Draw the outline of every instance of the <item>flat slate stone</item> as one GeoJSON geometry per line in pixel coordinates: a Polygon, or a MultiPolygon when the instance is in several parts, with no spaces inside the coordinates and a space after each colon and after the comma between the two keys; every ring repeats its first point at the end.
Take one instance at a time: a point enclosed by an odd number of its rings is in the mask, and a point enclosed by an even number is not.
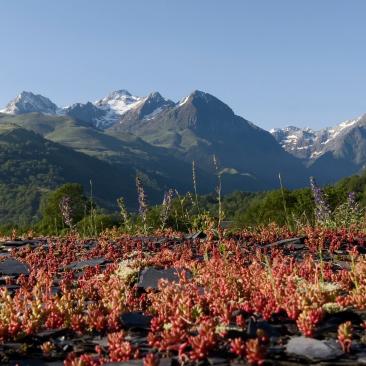
{"type": "Polygon", "coordinates": [[[307,359],[311,361],[320,361],[331,360],[344,355],[338,343],[334,340],[318,340],[313,338],[309,338],[302,336],[297,337],[292,337],[289,341],[286,346],[286,352],[287,354],[307,359]]]}
{"type": "Polygon", "coordinates": [[[258,329],[262,329],[266,334],[269,337],[279,337],[282,335],[281,334],[278,329],[277,329],[266,321],[264,320],[260,320],[256,321],[251,318],[249,318],[247,326],[247,335],[250,337],[255,337],[258,329]]]}
{"type": "Polygon", "coordinates": [[[88,242],[84,244],[84,248],[88,250],[93,249],[97,246],[98,242],[96,241],[91,241],[89,242],[88,242]]]}
{"type": "Polygon", "coordinates": [[[0,244],[6,247],[19,247],[24,246],[30,244],[38,244],[41,242],[38,240],[12,240],[8,241],[5,241],[0,244]]]}
{"type": "Polygon", "coordinates": [[[264,245],[262,248],[268,248],[282,246],[289,246],[293,245],[296,247],[297,245],[297,249],[302,249],[305,239],[305,237],[295,237],[297,238],[292,238],[280,240],[269,244],[264,245]]]}
{"type": "Polygon", "coordinates": [[[358,325],[362,323],[362,318],[356,313],[350,310],[345,310],[337,313],[331,314],[327,314],[323,320],[318,324],[317,329],[318,332],[329,331],[337,332],[338,326],[343,323],[347,321],[351,321],[354,325],[358,325]]]}
{"type": "Polygon", "coordinates": [[[135,345],[137,345],[140,349],[141,350],[145,348],[148,348],[148,352],[152,351],[151,350],[151,346],[150,348],[148,344],[149,344],[147,336],[142,336],[140,331],[142,330],[140,329],[135,329],[135,331],[130,331],[126,337],[124,338],[129,341],[135,345]]]}
{"type": "Polygon", "coordinates": [[[366,365],[366,353],[362,353],[358,355],[358,357],[357,362],[362,365],[366,365]]]}
{"type": "Polygon", "coordinates": [[[29,268],[26,264],[22,263],[15,259],[11,258],[10,258],[0,262],[0,274],[3,275],[18,275],[22,274],[27,275],[29,274],[29,268]]]}
{"type": "Polygon", "coordinates": [[[208,357],[208,359],[207,359],[210,365],[214,366],[223,365],[229,365],[229,360],[224,358],[216,357],[208,357]]]}
{"type": "Polygon", "coordinates": [[[2,349],[9,349],[13,351],[19,351],[22,347],[22,343],[13,341],[15,342],[6,342],[2,344],[2,349]]]}
{"type": "Polygon", "coordinates": [[[42,339],[50,339],[59,337],[64,335],[69,331],[65,328],[57,328],[59,329],[54,329],[46,330],[39,332],[36,335],[36,337],[42,339]]]}
{"type": "Polygon", "coordinates": [[[108,347],[108,337],[106,336],[102,337],[96,337],[91,340],[91,343],[98,345],[102,347],[108,347]]]}
{"type": "Polygon", "coordinates": [[[185,238],[189,240],[191,240],[198,239],[198,238],[202,239],[206,238],[207,235],[202,231],[198,231],[198,232],[186,235],[185,238]]]}
{"type": "Polygon", "coordinates": [[[71,263],[66,266],[65,265],[65,269],[77,270],[81,270],[86,268],[89,267],[95,267],[95,266],[104,264],[108,261],[105,258],[101,257],[102,258],[92,258],[94,259],[76,261],[71,263]]]}
{"type": "Polygon", "coordinates": [[[129,328],[145,329],[149,329],[152,317],[153,316],[147,316],[140,312],[128,312],[121,315],[121,321],[124,327],[129,328]]]}
{"type": "Polygon", "coordinates": [[[337,268],[349,270],[351,269],[351,262],[349,261],[335,261],[334,260],[333,265],[339,267],[337,268]]]}
{"type": "Polygon", "coordinates": [[[0,286],[2,286],[6,285],[8,277],[9,278],[14,279],[14,276],[0,276],[0,286]]]}
{"type": "Polygon", "coordinates": [[[107,366],[142,366],[143,364],[143,359],[140,359],[136,360],[132,360],[121,362],[113,362],[105,363],[102,365],[107,366]]]}
{"type": "Polygon", "coordinates": [[[159,366],[171,366],[173,361],[173,359],[168,357],[166,358],[160,358],[159,366]]]}
{"type": "Polygon", "coordinates": [[[64,364],[64,362],[60,360],[61,361],[44,361],[40,359],[25,359],[21,360],[13,360],[6,364],[4,365],[14,366],[18,365],[19,366],[63,366],[64,364]]]}
{"type": "MultiPolygon", "coordinates": [[[[158,284],[161,279],[167,280],[171,282],[178,282],[179,278],[177,269],[173,268],[163,269],[160,270],[152,267],[147,268],[143,269],[139,276],[139,280],[136,286],[146,289],[151,288],[157,290],[158,288],[158,284]]],[[[185,271],[187,278],[191,278],[191,274],[189,271],[185,271]]]]}
{"type": "Polygon", "coordinates": [[[21,287],[18,285],[4,285],[6,286],[2,286],[2,288],[6,288],[8,292],[12,295],[16,294],[14,293],[21,287]]]}

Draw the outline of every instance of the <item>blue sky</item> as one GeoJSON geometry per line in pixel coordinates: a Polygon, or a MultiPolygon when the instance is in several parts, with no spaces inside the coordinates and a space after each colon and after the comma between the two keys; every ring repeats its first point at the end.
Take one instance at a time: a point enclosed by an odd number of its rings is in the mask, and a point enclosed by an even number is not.
{"type": "Polygon", "coordinates": [[[5,0],[0,2],[0,106],[4,105],[22,90],[30,90],[47,96],[61,106],[78,101],[95,100],[117,89],[126,89],[137,95],[144,95],[156,89],[172,100],[179,100],[196,88],[213,94],[231,106],[236,113],[267,129],[290,124],[320,128],[366,113],[366,0],[308,0],[304,1],[286,0],[221,0],[128,0],[5,0]]]}

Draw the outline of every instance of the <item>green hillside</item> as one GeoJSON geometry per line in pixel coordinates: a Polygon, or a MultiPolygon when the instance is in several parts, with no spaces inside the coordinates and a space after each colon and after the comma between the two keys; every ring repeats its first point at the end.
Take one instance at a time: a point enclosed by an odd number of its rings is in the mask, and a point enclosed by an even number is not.
{"type": "MultiPolygon", "coordinates": [[[[172,150],[151,145],[131,133],[116,131],[105,132],[90,125],[65,116],[51,116],[38,113],[29,113],[20,115],[10,115],[0,114],[0,124],[12,123],[41,135],[46,139],[64,145],[77,151],[105,161],[115,165],[129,166],[132,170],[137,171],[147,177],[151,186],[162,194],[151,196],[153,201],[160,200],[164,190],[174,188],[182,192],[187,192],[192,186],[191,162],[183,161],[173,154],[172,150]]],[[[211,174],[204,172],[197,167],[197,177],[201,183],[201,193],[208,193],[214,189],[215,177],[211,174]]]]}
{"type": "MultiPolygon", "coordinates": [[[[86,155],[48,140],[33,132],[12,124],[1,124],[0,129],[0,222],[5,223],[28,223],[34,221],[37,216],[37,211],[42,194],[66,182],[77,182],[82,184],[86,192],[90,191],[90,181],[92,181],[95,196],[101,205],[108,208],[113,206],[116,198],[123,194],[130,208],[135,205],[135,193],[134,182],[136,173],[131,167],[122,165],[114,166],[107,162],[86,155]]],[[[148,190],[153,196],[158,192],[147,185],[148,190]]]]}

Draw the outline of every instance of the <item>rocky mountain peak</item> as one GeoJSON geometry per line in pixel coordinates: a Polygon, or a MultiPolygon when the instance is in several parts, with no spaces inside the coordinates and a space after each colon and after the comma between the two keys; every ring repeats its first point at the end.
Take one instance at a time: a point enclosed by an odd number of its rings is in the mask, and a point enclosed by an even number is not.
{"type": "Polygon", "coordinates": [[[55,114],[58,108],[51,100],[41,95],[26,91],[22,91],[19,95],[7,104],[5,108],[0,111],[0,112],[10,114],[22,114],[34,112],[49,114],[55,114]]]}
{"type": "Polygon", "coordinates": [[[341,139],[346,134],[358,126],[366,124],[366,115],[365,115],[342,122],[335,126],[318,130],[314,130],[309,128],[301,128],[293,126],[289,126],[284,128],[275,128],[270,130],[270,132],[285,150],[297,157],[305,159],[315,159],[320,156],[331,147],[337,145],[337,140],[341,139]]]}
{"type": "Polygon", "coordinates": [[[110,93],[108,97],[112,99],[122,97],[130,97],[133,95],[130,92],[124,89],[119,89],[121,90],[112,91],[114,92],[110,93]]]}
{"type": "Polygon", "coordinates": [[[99,107],[110,110],[116,114],[121,115],[134,106],[144,98],[131,95],[128,91],[121,89],[123,90],[118,90],[111,93],[106,97],[95,102],[94,104],[99,107]]]}
{"type": "Polygon", "coordinates": [[[138,119],[149,119],[153,118],[158,114],[164,110],[170,107],[174,107],[175,103],[172,101],[163,97],[159,92],[152,92],[145,98],[138,111],[138,119]]]}
{"type": "Polygon", "coordinates": [[[222,101],[216,97],[208,93],[199,90],[195,90],[188,96],[183,99],[179,102],[177,106],[185,108],[191,106],[202,114],[207,114],[207,113],[216,115],[217,119],[224,119],[224,116],[233,116],[234,114],[233,110],[226,104],[222,101]]]}
{"type": "Polygon", "coordinates": [[[155,91],[151,92],[147,97],[147,99],[156,100],[165,100],[159,92],[155,91]]]}

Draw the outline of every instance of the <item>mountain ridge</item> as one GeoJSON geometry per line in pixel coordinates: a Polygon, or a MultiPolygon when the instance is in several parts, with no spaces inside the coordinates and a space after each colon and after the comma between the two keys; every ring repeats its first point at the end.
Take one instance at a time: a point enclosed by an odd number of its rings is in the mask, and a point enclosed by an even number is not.
{"type": "MultiPolygon", "coordinates": [[[[33,130],[46,138],[92,156],[118,164],[126,161],[133,166],[141,168],[150,174],[156,169],[163,175],[174,177],[174,166],[179,167],[181,163],[190,164],[195,161],[211,181],[216,173],[212,157],[215,156],[225,177],[227,189],[256,190],[270,189],[278,185],[278,174],[282,175],[287,185],[292,188],[306,185],[308,175],[319,175],[320,182],[329,183],[341,176],[356,173],[366,167],[366,158],[360,149],[350,146],[356,139],[361,147],[364,140],[363,128],[366,124],[365,116],[343,122],[337,126],[316,131],[308,128],[304,129],[292,126],[282,129],[273,129],[269,132],[240,116],[236,115],[228,105],[213,95],[199,90],[194,91],[177,102],[165,98],[158,92],[152,92],[146,96],[136,96],[121,88],[94,102],[77,103],[61,108],[47,98],[30,92],[22,92],[1,111],[6,114],[0,115],[0,122],[7,120],[12,116],[25,128],[33,130]],[[164,165],[171,167],[168,174],[164,165]],[[331,163],[334,167],[324,166],[331,163]]],[[[186,180],[181,174],[180,179],[186,180]]]]}
{"type": "Polygon", "coordinates": [[[366,123],[366,114],[362,115],[352,119],[344,121],[332,127],[327,127],[319,130],[315,130],[307,127],[303,128],[294,126],[289,126],[282,128],[273,128],[269,131],[272,134],[285,150],[297,157],[304,159],[314,159],[323,154],[323,152],[327,151],[327,145],[329,145],[336,140],[338,136],[341,136],[357,125],[366,123]]]}
{"type": "Polygon", "coordinates": [[[135,96],[123,88],[112,92],[106,96],[94,102],[88,101],[86,103],[76,102],[70,105],[63,107],[59,107],[48,98],[31,92],[23,91],[7,104],[0,112],[1,113],[16,115],[36,112],[54,115],[66,115],[89,123],[99,128],[105,129],[118,122],[122,115],[133,109],[137,109],[140,114],[147,118],[167,106],[171,106],[177,103],[161,96],[159,92],[152,92],[144,97],[135,96]]]}
{"type": "Polygon", "coordinates": [[[306,179],[300,163],[280,147],[271,134],[250,122],[242,117],[236,115],[229,106],[211,94],[196,90],[180,102],[162,111],[147,121],[139,118],[134,114],[130,112],[123,115],[119,123],[112,126],[108,131],[122,131],[134,134],[142,138],[150,144],[169,148],[186,161],[195,160],[205,171],[213,171],[212,155],[215,155],[223,170],[237,173],[235,179],[247,179],[246,185],[252,189],[267,189],[277,183],[278,173],[282,173],[289,178],[289,185],[305,184],[306,179]]]}

